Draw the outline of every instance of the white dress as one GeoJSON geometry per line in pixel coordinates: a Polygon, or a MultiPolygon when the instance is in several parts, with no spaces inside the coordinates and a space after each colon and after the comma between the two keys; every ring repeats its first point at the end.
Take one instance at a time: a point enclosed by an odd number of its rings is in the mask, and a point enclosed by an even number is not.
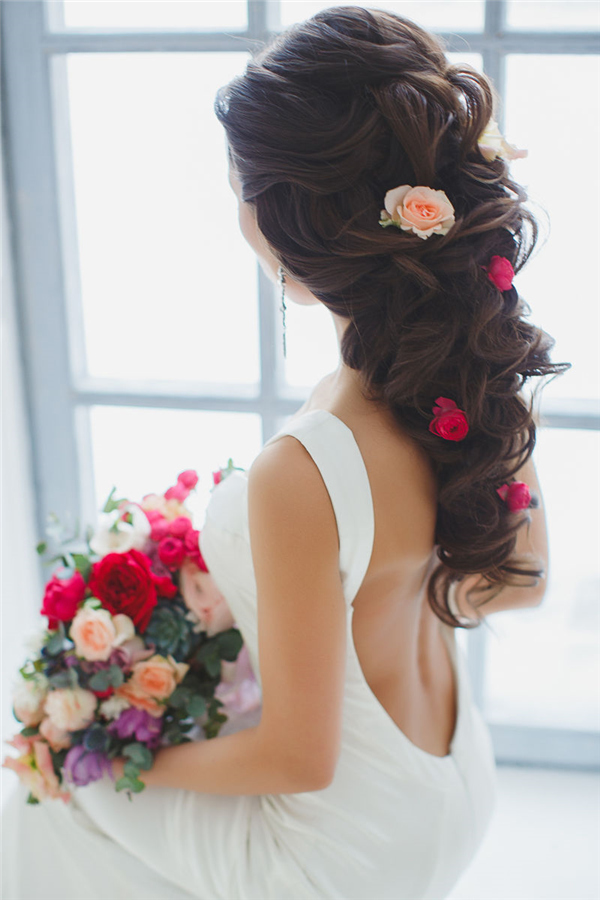
{"type": "MultiPolygon", "coordinates": [[[[345,680],[342,745],[334,779],[325,789],[302,793],[259,795],[215,795],[162,787],[148,787],[130,801],[125,793],[116,793],[109,777],[77,789],[69,805],[57,800],[35,805],[25,805],[26,789],[19,786],[5,808],[3,819],[4,851],[3,900],[264,900],[334,900],[440,900],[448,895],[481,844],[496,804],[496,770],[489,730],[472,698],[465,658],[450,626],[444,626],[457,683],[457,722],[449,756],[438,757],[413,744],[394,723],[366,683],[351,638],[352,605],[370,561],[374,537],[374,514],[368,474],[352,431],[337,416],[321,408],[301,415],[270,439],[291,433],[302,442],[318,467],[331,498],[340,537],[340,568],[347,607],[348,650],[345,680]]],[[[218,586],[227,599],[246,642],[255,674],[259,676],[257,640],[256,589],[249,539],[246,472],[235,471],[212,491],[200,540],[201,551],[218,586]]]]}

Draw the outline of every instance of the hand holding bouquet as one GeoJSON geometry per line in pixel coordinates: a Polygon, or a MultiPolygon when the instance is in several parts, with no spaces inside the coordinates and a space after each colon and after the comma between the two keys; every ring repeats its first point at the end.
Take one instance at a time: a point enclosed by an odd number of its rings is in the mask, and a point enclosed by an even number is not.
{"type": "MultiPolygon", "coordinates": [[[[114,779],[113,759],[121,777],[116,781],[116,791],[139,792],[145,788],[139,772],[152,768],[153,753],[161,747],[191,740],[187,733],[200,722],[206,738],[215,737],[228,717],[225,710],[246,711],[260,705],[259,689],[251,670],[243,642],[229,608],[207,568],[199,548],[199,535],[183,502],[199,481],[195,471],[186,469],[163,495],[147,494],[140,503],[113,499],[114,487],[103,509],[103,516],[95,533],[87,531],[85,553],[69,549],[54,519],[53,534],[61,537],[61,551],[50,560],[64,563],[47,583],[40,613],[49,621],[20,671],[13,697],[13,712],[25,727],[8,743],[21,752],[19,758],[7,757],[1,765],[14,770],[29,788],[29,804],[49,798],[71,799],[64,783],[82,786],[109,774],[114,779]]],[[[231,459],[226,468],[212,474],[216,485],[234,469],[231,459]]],[[[37,548],[42,555],[48,548],[44,541],[37,548]]]]}

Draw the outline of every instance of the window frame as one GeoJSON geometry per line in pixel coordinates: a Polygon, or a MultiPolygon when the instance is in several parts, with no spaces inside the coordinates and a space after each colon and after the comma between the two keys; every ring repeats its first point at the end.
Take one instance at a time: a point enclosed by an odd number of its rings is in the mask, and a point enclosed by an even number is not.
{"type": "MultiPolygon", "coordinates": [[[[258,392],[245,385],[198,384],[180,385],[147,381],[140,385],[121,380],[91,378],[86,374],[66,82],[66,53],[252,51],[271,38],[278,10],[277,0],[249,0],[247,29],[233,32],[87,31],[66,30],[60,19],[62,4],[43,0],[6,0],[2,5],[2,105],[4,116],[2,135],[7,179],[6,189],[17,300],[17,320],[32,454],[36,525],[41,540],[49,514],[54,511],[66,525],[96,520],[89,407],[97,405],[251,412],[261,416],[263,443],[275,433],[282,419],[293,414],[307,395],[284,384],[280,316],[273,286],[257,266],[259,315],[260,381],[258,392]]],[[[505,64],[508,54],[598,54],[600,47],[597,33],[506,31],[506,0],[485,0],[484,30],[480,32],[440,33],[450,52],[481,52],[484,72],[491,77],[501,98],[505,97],[505,64]]],[[[600,734],[594,732],[489,724],[498,762],[597,769],[600,756],[600,734]]],[[[600,429],[600,407],[594,400],[544,400],[541,425],[552,428],[600,429]]],[[[467,655],[475,702],[482,708],[487,632],[483,626],[467,634],[467,655]]],[[[503,131],[502,104],[497,119],[503,131]]]]}

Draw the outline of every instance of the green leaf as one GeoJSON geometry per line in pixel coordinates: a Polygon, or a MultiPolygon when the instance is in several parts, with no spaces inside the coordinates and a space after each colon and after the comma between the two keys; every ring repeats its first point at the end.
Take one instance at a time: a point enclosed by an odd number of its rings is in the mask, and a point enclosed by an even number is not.
{"type": "Polygon", "coordinates": [[[100,599],[94,596],[89,596],[91,597],[86,598],[83,603],[83,607],[89,608],[96,609],[102,608],[102,603],[100,599]]]}
{"type": "Polygon", "coordinates": [[[194,694],[190,699],[187,705],[187,712],[190,717],[197,718],[203,715],[206,710],[206,703],[203,697],[194,694]]]}
{"type": "Polygon", "coordinates": [[[107,690],[110,685],[109,671],[105,670],[100,670],[93,675],[89,680],[88,685],[91,690],[97,691],[101,692],[107,690]]]}
{"type": "Polygon", "coordinates": [[[134,779],[137,779],[140,773],[140,768],[134,761],[130,759],[125,762],[124,767],[124,775],[134,779]]]}
{"type": "Polygon", "coordinates": [[[82,575],[87,582],[92,568],[92,564],[86,555],[78,553],[73,553],[72,556],[76,568],[82,575]]]}
{"type": "Polygon", "coordinates": [[[212,677],[216,677],[220,675],[221,669],[221,662],[219,656],[212,656],[204,661],[204,665],[208,673],[212,677]]]}
{"type": "Polygon", "coordinates": [[[221,658],[227,661],[235,661],[243,645],[243,639],[239,629],[231,628],[226,631],[219,633],[217,636],[218,651],[221,658]]]}
{"type": "Polygon", "coordinates": [[[153,756],[150,750],[144,744],[137,742],[130,744],[123,749],[123,755],[128,757],[139,767],[146,770],[151,768],[153,764],[153,756]]]}
{"type": "Polygon", "coordinates": [[[122,669],[117,665],[113,663],[108,670],[108,676],[109,682],[111,686],[116,688],[122,685],[124,681],[124,675],[122,669]]]}
{"type": "Polygon", "coordinates": [[[128,776],[124,776],[116,782],[115,787],[117,791],[128,790],[137,793],[145,789],[145,784],[141,781],[139,779],[128,776]]]}
{"type": "Polygon", "coordinates": [[[36,546],[36,550],[38,554],[43,555],[47,550],[48,546],[47,542],[43,541],[40,541],[36,546]]]}
{"type": "Polygon", "coordinates": [[[22,729],[20,733],[25,737],[29,737],[37,734],[39,729],[38,730],[38,726],[28,726],[22,729]]]}
{"type": "Polygon", "coordinates": [[[169,697],[168,704],[178,709],[185,709],[189,703],[190,693],[188,689],[180,686],[179,685],[169,697]]]}
{"type": "Polygon", "coordinates": [[[45,645],[46,653],[52,656],[57,656],[62,651],[64,642],[64,631],[59,630],[51,632],[51,636],[45,645]]]}
{"type": "Polygon", "coordinates": [[[37,804],[41,801],[37,798],[30,792],[27,797],[26,802],[28,804],[37,804]]]}

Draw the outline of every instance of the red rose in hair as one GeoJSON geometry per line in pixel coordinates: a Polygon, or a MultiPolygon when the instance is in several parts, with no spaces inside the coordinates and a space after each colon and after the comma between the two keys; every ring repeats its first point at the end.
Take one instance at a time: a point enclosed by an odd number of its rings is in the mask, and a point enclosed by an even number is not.
{"type": "Polygon", "coordinates": [[[69,578],[60,578],[55,573],[46,586],[41,610],[41,614],[48,617],[48,630],[56,630],[60,621],[66,622],[73,619],[80,604],[85,599],[86,584],[81,572],[77,571],[69,578]]]}
{"type": "Polygon", "coordinates": [[[508,291],[512,286],[512,281],[514,277],[514,271],[512,265],[508,259],[501,256],[493,255],[486,269],[489,279],[502,291],[508,291]]]}
{"type": "Polygon", "coordinates": [[[430,432],[439,436],[447,440],[460,441],[464,439],[468,432],[469,426],[465,412],[459,409],[454,401],[448,398],[442,397],[438,397],[433,408],[434,417],[429,425],[430,432]]]}
{"type": "Polygon", "coordinates": [[[506,483],[496,490],[500,498],[504,501],[511,512],[516,512],[528,508],[531,502],[531,495],[529,487],[525,482],[514,482],[509,485],[506,483]]]}
{"type": "Polygon", "coordinates": [[[137,630],[143,633],[149,624],[153,609],[157,602],[157,591],[160,595],[171,596],[177,591],[169,578],[156,576],[151,570],[150,561],[146,555],[134,548],[126,553],[110,553],[93,565],[88,585],[93,594],[101,600],[103,605],[112,615],[125,614],[131,618],[137,630]]]}

